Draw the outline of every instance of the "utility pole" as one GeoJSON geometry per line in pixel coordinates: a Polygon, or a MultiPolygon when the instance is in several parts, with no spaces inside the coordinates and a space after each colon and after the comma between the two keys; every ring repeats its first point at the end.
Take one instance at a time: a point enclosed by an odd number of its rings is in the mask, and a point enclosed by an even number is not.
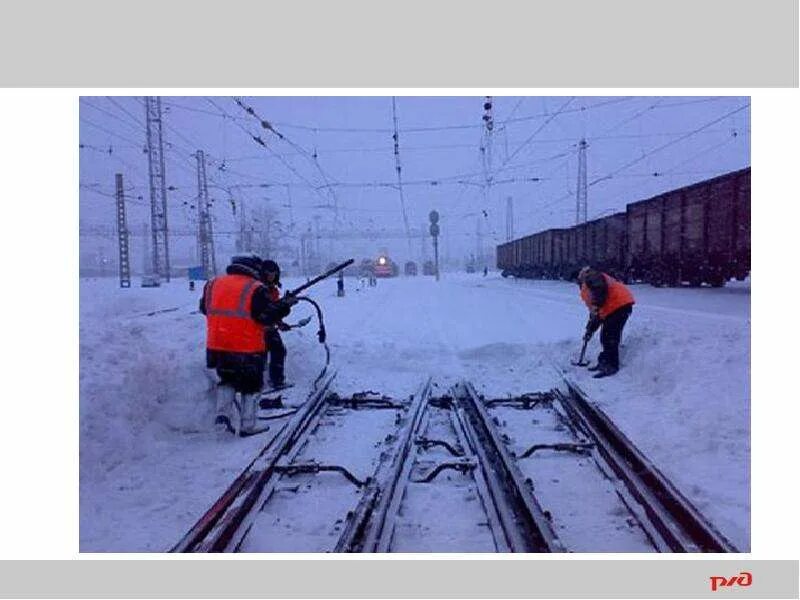
{"type": "Polygon", "coordinates": [[[439,213],[435,210],[430,210],[429,217],[430,224],[429,231],[433,239],[434,254],[435,276],[437,282],[440,280],[440,275],[438,245],[438,237],[440,233],[440,226],[438,225],[439,219],[439,213]]]}
{"type": "Polygon", "coordinates": [[[301,273],[304,275],[308,275],[307,243],[308,236],[308,232],[302,232],[299,239],[300,243],[299,256],[301,273]]]}
{"type": "Polygon", "coordinates": [[[143,274],[146,275],[150,274],[155,275],[151,271],[153,264],[151,260],[151,245],[148,241],[150,234],[149,228],[147,223],[144,223],[142,227],[143,253],[143,274]]]}
{"type": "Polygon", "coordinates": [[[485,101],[483,106],[484,112],[482,119],[484,123],[485,133],[484,143],[482,147],[484,174],[484,176],[487,187],[491,184],[492,172],[492,146],[494,122],[493,119],[493,105],[492,96],[486,96],[485,101]]]}
{"type": "Polygon", "coordinates": [[[584,137],[579,141],[578,164],[578,176],[576,198],[576,224],[585,223],[588,219],[587,212],[588,214],[587,198],[588,194],[587,177],[587,155],[586,150],[588,145],[584,137]]]}
{"type": "Polygon", "coordinates": [[[210,206],[207,182],[205,157],[202,149],[196,152],[198,184],[198,196],[197,200],[198,212],[198,246],[201,264],[205,278],[209,280],[217,274],[213,234],[213,230],[210,212],[210,206]]]}
{"type": "Polygon", "coordinates": [[[115,175],[116,186],[117,226],[118,235],[119,257],[119,276],[121,288],[131,288],[131,277],[129,257],[129,233],[127,228],[126,213],[123,184],[123,176],[120,172],[115,175]]]}
{"type": "Polygon", "coordinates": [[[244,199],[241,199],[239,203],[240,217],[238,240],[237,244],[238,248],[237,252],[252,252],[252,230],[248,228],[246,220],[246,208],[244,199]]]}
{"type": "Polygon", "coordinates": [[[506,241],[512,240],[514,236],[513,204],[513,200],[511,196],[507,197],[506,212],[506,241]]]}
{"type": "Polygon", "coordinates": [[[494,124],[493,115],[493,105],[492,96],[486,96],[483,106],[484,112],[482,119],[484,123],[484,134],[481,149],[484,178],[483,192],[484,194],[484,210],[488,210],[491,196],[492,174],[492,157],[493,135],[494,124]]]}
{"type": "Polygon", "coordinates": [[[484,260],[483,253],[484,255],[483,244],[483,236],[481,216],[480,215],[477,217],[476,228],[476,252],[477,264],[482,268],[484,260]]]}
{"type": "Polygon", "coordinates": [[[409,259],[412,253],[410,228],[406,210],[402,184],[401,165],[399,150],[399,133],[396,106],[396,99],[393,95],[392,100],[392,108],[394,131],[393,135],[395,160],[399,194],[401,205],[402,216],[407,237],[408,251],[409,259]]]}
{"type": "Polygon", "coordinates": [[[321,263],[322,262],[321,257],[320,238],[321,240],[320,229],[320,215],[314,216],[315,226],[315,240],[314,249],[315,261],[321,263]]]}
{"type": "Polygon", "coordinates": [[[149,182],[151,205],[151,223],[153,275],[170,281],[170,268],[167,211],[167,197],[165,167],[165,160],[163,150],[162,115],[160,97],[145,97],[146,131],[149,182]]]}

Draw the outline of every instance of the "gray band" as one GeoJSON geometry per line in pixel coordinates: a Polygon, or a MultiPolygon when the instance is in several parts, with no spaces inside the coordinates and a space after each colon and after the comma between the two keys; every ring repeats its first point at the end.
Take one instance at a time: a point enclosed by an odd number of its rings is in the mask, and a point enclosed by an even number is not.
{"type": "Polygon", "coordinates": [[[588,0],[467,2],[463,0],[403,0],[402,8],[372,0],[346,0],[307,2],[265,2],[230,0],[224,3],[144,1],[135,2],[30,0],[6,4],[0,24],[0,85],[72,87],[454,87],[718,87],[798,87],[798,0],[588,0]],[[197,47],[198,40],[213,40],[213,50],[197,47]]]}
{"type": "Polygon", "coordinates": [[[527,560],[361,560],[120,560],[8,561],[0,563],[0,598],[336,598],[616,598],[798,598],[798,561],[716,560],[540,560],[534,557],[527,560]],[[724,583],[717,579],[717,591],[712,591],[711,577],[724,578],[724,583]],[[749,586],[747,578],[741,573],[750,573],[749,586]]]}

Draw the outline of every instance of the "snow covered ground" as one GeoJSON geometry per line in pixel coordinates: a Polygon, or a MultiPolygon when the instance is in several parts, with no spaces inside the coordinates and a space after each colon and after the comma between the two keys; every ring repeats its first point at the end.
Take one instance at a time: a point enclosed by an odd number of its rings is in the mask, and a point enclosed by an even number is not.
{"type": "MultiPolygon", "coordinates": [[[[414,392],[426,375],[433,375],[441,390],[465,376],[483,393],[494,397],[549,389],[559,384],[553,361],[567,373],[743,552],[750,547],[750,285],[734,284],[722,289],[661,289],[634,285],[637,305],[625,332],[622,351],[623,370],[615,377],[597,381],[568,362],[577,353],[587,314],[573,284],[505,279],[495,275],[446,274],[438,285],[430,276],[379,281],[377,287],[358,289],[356,279],[346,279],[346,297],[336,298],[334,281],[321,283],[310,294],[323,304],[333,364],[339,373],[332,389],[343,394],[372,389],[400,398],[414,392]]],[[[215,432],[211,424],[213,377],[204,367],[204,318],[196,312],[200,290],[189,292],[186,280],[176,280],[160,289],[119,289],[114,279],[82,279],[80,286],[80,551],[164,551],[174,544],[254,455],[270,434],[240,440],[215,432]]],[[[312,325],[283,335],[289,351],[287,374],[304,391],[320,370],[325,357],[312,325]]],[[[311,314],[306,306],[298,305],[289,321],[311,314]]],[[[589,348],[593,357],[600,350],[594,340],[589,348]]]]}

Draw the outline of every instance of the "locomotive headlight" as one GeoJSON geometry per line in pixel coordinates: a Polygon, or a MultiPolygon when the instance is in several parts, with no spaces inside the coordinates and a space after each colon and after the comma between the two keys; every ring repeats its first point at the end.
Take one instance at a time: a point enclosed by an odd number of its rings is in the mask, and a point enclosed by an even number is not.
{"type": "Polygon", "coordinates": [[[386,258],[382,256],[380,258],[379,256],[378,263],[381,265],[385,265],[386,263],[386,258]]]}

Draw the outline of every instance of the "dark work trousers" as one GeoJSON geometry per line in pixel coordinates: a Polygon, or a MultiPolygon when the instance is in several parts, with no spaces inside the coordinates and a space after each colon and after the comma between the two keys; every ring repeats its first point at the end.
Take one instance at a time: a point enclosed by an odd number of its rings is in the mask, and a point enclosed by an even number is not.
{"type": "Polygon", "coordinates": [[[263,385],[264,354],[242,354],[212,351],[208,366],[216,369],[221,385],[231,385],[237,392],[248,393],[256,393],[260,391],[263,385]]]}
{"type": "Polygon", "coordinates": [[[284,382],[284,366],[286,354],[286,349],[283,343],[278,328],[267,328],[266,335],[266,340],[269,357],[269,377],[270,381],[273,386],[282,385],[284,382]]]}
{"type": "Polygon", "coordinates": [[[619,346],[622,335],[622,331],[626,323],[632,312],[633,305],[626,305],[609,314],[602,322],[601,326],[600,339],[602,347],[602,351],[598,358],[598,364],[605,365],[614,369],[619,369],[619,346]]]}

